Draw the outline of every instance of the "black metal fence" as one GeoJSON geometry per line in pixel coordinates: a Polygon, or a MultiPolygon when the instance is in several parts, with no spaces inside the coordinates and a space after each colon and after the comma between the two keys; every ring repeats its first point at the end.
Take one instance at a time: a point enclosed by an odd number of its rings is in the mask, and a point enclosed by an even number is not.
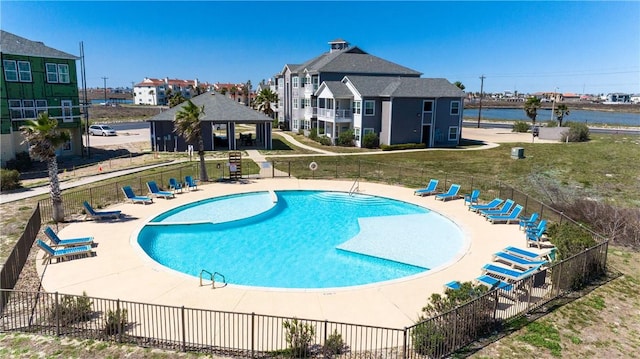
{"type": "MultiPolygon", "coordinates": [[[[7,258],[0,272],[0,288],[3,289],[13,288],[17,282],[20,274],[26,262],[36,237],[40,230],[41,222],[40,207],[37,205],[27,223],[22,234],[14,246],[13,250],[7,258]]],[[[3,296],[0,300],[0,307],[6,302],[6,298],[3,296]]]]}
{"type": "Polygon", "coordinates": [[[1,297],[5,299],[0,326],[1,332],[25,332],[85,339],[103,340],[178,351],[189,351],[237,357],[339,357],[442,358],[491,333],[510,319],[527,313],[562,295],[579,288],[605,273],[608,242],[604,242],[571,258],[553,265],[535,275],[514,283],[511,290],[495,289],[472,301],[438,316],[405,328],[387,328],[320,320],[272,316],[253,313],[240,313],[161,305],[56,293],[15,291],[3,289],[1,297]]]}
{"type": "MultiPolygon", "coordinates": [[[[183,351],[193,351],[238,357],[278,357],[282,356],[305,357],[383,357],[387,358],[444,357],[490,333],[510,319],[526,314],[550,301],[576,289],[605,274],[608,240],[581,226],[592,235],[598,244],[575,256],[554,264],[532,276],[514,283],[508,289],[493,289],[483,296],[448,312],[402,329],[377,327],[320,320],[278,317],[251,313],[237,313],[158,305],[53,293],[12,291],[2,287],[2,314],[0,331],[18,331],[132,343],[143,346],[183,351]]],[[[445,189],[452,183],[460,184],[464,190],[480,189],[487,198],[510,198],[525,207],[526,212],[536,211],[551,222],[573,221],[560,212],[525,194],[496,180],[426,173],[419,169],[355,160],[342,165],[328,159],[312,171],[306,162],[296,161],[271,163],[289,176],[313,178],[353,178],[412,186],[424,184],[431,178],[437,178],[445,189]]],[[[123,200],[122,185],[131,185],[135,191],[142,191],[146,181],[154,180],[164,184],[170,178],[196,174],[197,166],[192,165],[82,190],[62,192],[66,211],[81,211],[82,201],[87,200],[94,206],[99,207],[123,200]]],[[[50,216],[50,200],[43,200],[30,220],[16,255],[6,275],[4,267],[1,276],[16,279],[43,218],[50,216]]]]}

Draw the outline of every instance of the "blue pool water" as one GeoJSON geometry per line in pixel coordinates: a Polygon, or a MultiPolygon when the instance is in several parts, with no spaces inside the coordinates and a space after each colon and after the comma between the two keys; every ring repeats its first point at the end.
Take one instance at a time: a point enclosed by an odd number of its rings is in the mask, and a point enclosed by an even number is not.
{"type": "Polygon", "coordinates": [[[149,257],[166,267],[197,277],[202,269],[223,274],[229,284],[277,288],[330,288],[360,285],[390,280],[418,274],[451,261],[462,249],[464,236],[455,223],[436,213],[415,205],[380,197],[357,194],[351,196],[342,192],[304,191],[279,191],[274,193],[258,192],[208,199],[177,208],[152,219],[138,234],[138,244],[149,257]]]}

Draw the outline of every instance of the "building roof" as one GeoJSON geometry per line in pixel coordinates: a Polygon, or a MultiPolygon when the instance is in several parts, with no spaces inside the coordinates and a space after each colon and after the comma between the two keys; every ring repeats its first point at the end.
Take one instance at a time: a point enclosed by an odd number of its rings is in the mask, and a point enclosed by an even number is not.
{"type": "MultiPolygon", "coordinates": [[[[252,124],[270,122],[274,120],[265,115],[239,103],[223,95],[210,91],[192,98],[191,100],[196,106],[200,107],[204,105],[204,116],[202,116],[201,121],[219,123],[226,123],[231,122],[252,124]]],[[[178,105],[155,116],[147,120],[148,122],[163,121],[173,121],[177,112],[181,110],[182,105],[178,105]]]]}
{"type": "Polygon", "coordinates": [[[0,30],[0,53],[7,54],[38,57],[66,59],[73,60],[78,60],[79,57],[67,53],[47,46],[42,42],[29,40],[3,30],[0,30]]]}
{"type": "Polygon", "coordinates": [[[362,97],[464,97],[464,92],[444,78],[424,78],[402,77],[376,76],[345,76],[346,80],[352,83],[362,97]]]}
{"type": "MultiPolygon", "coordinates": [[[[320,87],[324,86],[328,88],[332,93],[334,98],[352,98],[353,94],[347,86],[343,82],[339,81],[325,81],[320,87]]],[[[319,92],[321,89],[316,90],[319,92]]]]}
{"type": "Polygon", "coordinates": [[[294,73],[302,73],[305,71],[314,73],[319,72],[324,72],[362,74],[396,75],[409,76],[419,76],[423,74],[417,71],[377,57],[369,54],[359,48],[354,46],[341,50],[326,52],[299,65],[289,64],[285,65],[285,71],[287,67],[294,73]]]}

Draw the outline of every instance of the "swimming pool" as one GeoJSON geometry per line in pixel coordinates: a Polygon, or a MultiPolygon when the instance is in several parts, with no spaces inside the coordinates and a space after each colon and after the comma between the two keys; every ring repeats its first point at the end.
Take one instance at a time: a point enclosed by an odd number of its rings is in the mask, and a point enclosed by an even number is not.
{"type": "Polygon", "coordinates": [[[417,275],[450,262],[462,249],[465,239],[459,227],[447,218],[420,206],[386,198],[359,194],[350,195],[341,191],[295,191],[254,192],[208,199],[173,209],[152,219],[138,233],[137,242],[146,255],[163,266],[197,277],[202,269],[222,273],[229,284],[258,287],[309,289],[347,287],[392,280],[417,275]]]}

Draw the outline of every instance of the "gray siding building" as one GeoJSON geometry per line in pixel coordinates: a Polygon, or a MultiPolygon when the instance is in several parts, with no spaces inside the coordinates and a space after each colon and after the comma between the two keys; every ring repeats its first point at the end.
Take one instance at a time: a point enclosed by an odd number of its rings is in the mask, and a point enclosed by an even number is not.
{"type": "Polygon", "coordinates": [[[289,130],[307,132],[314,127],[319,134],[327,136],[334,141],[342,132],[352,130],[355,136],[356,146],[361,146],[363,136],[369,133],[375,133],[382,144],[423,143],[428,147],[453,147],[459,144],[462,119],[464,92],[445,79],[439,78],[422,78],[419,72],[369,54],[357,47],[350,47],[346,41],[339,39],[330,42],[330,51],[301,64],[287,64],[276,77],[276,87],[281,104],[276,116],[289,130]]]}

